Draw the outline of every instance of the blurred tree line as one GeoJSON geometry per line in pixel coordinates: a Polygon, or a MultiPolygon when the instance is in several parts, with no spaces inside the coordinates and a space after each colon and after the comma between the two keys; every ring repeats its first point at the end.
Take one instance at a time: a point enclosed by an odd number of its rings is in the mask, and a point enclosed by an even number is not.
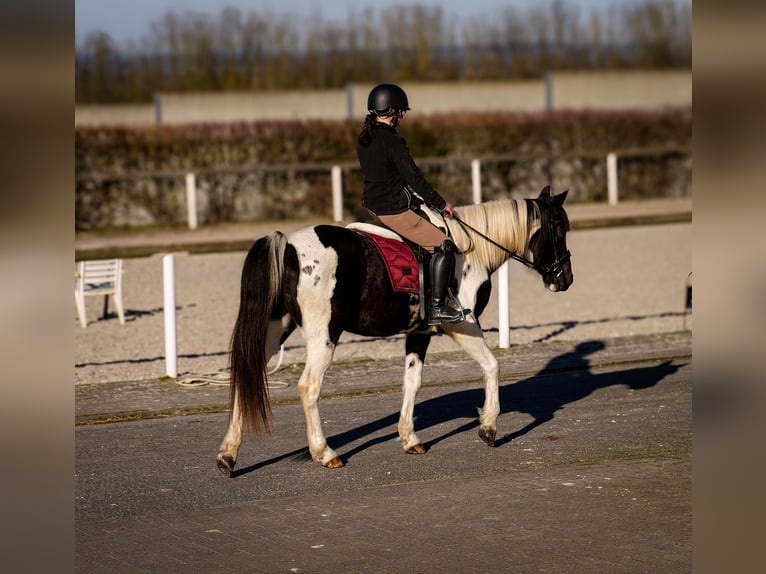
{"type": "Polygon", "coordinates": [[[551,0],[523,11],[509,6],[498,13],[458,19],[438,7],[406,5],[350,12],[344,23],[322,21],[320,13],[302,17],[226,8],[217,15],[171,11],[151,24],[147,38],[120,46],[108,35],[99,31],[88,36],[76,48],[76,103],[147,102],[155,92],[340,88],[350,81],[362,82],[451,81],[536,78],[548,70],[653,69],[692,67],[692,0],[647,0],[629,4],[608,5],[585,14],[564,0],[551,0]]]}

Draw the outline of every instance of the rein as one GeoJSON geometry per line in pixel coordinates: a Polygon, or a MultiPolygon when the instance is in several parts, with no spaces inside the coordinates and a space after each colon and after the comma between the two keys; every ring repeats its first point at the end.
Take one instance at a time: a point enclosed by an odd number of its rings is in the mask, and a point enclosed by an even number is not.
{"type": "MultiPolygon", "coordinates": [[[[465,230],[468,229],[494,246],[505,252],[511,258],[536,271],[541,274],[554,273],[556,277],[560,276],[563,272],[561,265],[571,258],[571,254],[569,250],[561,257],[556,256],[556,258],[548,267],[543,267],[506,248],[459,218],[455,213],[452,218],[465,230]]],[[[556,247],[555,234],[552,234],[554,245],[554,256],[556,253],[556,247]]]]}

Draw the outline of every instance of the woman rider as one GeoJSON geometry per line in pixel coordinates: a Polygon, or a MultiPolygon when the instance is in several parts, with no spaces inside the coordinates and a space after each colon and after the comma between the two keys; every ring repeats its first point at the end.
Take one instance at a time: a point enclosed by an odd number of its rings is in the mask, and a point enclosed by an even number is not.
{"type": "Polygon", "coordinates": [[[409,208],[413,200],[410,188],[429,206],[452,218],[453,208],[431,185],[424,177],[411,156],[405,139],[397,134],[396,129],[409,108],[407,95],[399,86],[385,82],[373,88],[368,97],[368,113],[358,140],[358,155],[364,178],[363,205],[386,226],[410,241],[419,245],[431,254],[431,299],[429,317],[429,324],[462,321],[464,314],[448,305],[447,290],[455,265],[455,247],[451,240],[438,228],[409,208]]]}

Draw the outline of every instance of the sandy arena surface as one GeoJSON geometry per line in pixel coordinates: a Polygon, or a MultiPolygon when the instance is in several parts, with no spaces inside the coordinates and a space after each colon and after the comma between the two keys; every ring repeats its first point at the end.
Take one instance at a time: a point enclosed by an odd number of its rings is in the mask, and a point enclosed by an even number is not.
{"type": "MultiPolygon", "coordinates": [[[[671,332],[691,328],[691,314],[684,309],[687,279],[692,267],[692,225],[687,223],[574,230],[568,236],[575,280],[566,293],[547,292],[537,274],[517,263],[510,263],[510,345],[561,340],[599,340],[636,334],[671,332]]],[[[83,329],[77,321],[74,306],[72,311],[75,345],[75,384],[160,378],[166,374],[164,336],[162,259],[158,256],[125,259],[123,285],[127,324],[120,325],[112,302],[106,320],[101,318],[103,298],[86,297],[89,325],[83,329]]],[[[238,308],[240,274],[245,252],[181,255],[175,257],[176,285],[178,377],[214,374],[227,369],[227,347],[238,308]]],[[[380,339],[344,333],[335,354],[335,361],[403,357],[404,336],[380,339]]],[[[498,346],[498,308],[496,287],[488,307],[480,318],[489,346],[498,346]]],[[[300,363],[306,359],[301,331],[296,331],[285,344],[284,364],[300,363]]],[[[463,352],[446,336],[434,337],[429,353],[463,352]]]]}

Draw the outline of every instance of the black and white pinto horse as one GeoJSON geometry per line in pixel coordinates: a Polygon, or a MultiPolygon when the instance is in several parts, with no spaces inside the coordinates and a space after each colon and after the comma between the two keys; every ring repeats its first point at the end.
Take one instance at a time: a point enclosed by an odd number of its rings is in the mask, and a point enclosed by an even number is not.
{"type": "Polygon", "coordinates": [[[426,304],[417,294],[394,292],[387,277],[383,260],[370,240],[352,229],[359,226],[390,237],[399,237],[382,227],[356,223],[348,226],[320,225],[296,231],[289,238],[278,231],[257,240],[249,251],[242,269],[240,306],[231,341],[231,410],[229,424],[216,459],[219,470],[230,477],[236,462],[244,428],[255,431],[268,430],[270,410],[266,372],[267,361],[296,327],[302,327],[307,347],[306,363],[298,387],[307,425],[308,445],[312,458],[330,469],[342,466],[342,461],[326,441],[317,405],[324,376],[343,331],[380,338],[406,332],[406,353],[402,406],[397,430],[405,452],[419,454],[425,452],[414,430],[413,415],[416,396],[421,386],[423,365],[430,338],[440,328],[482,366],[485,388],[485,402],[479,413],[481,439],[493,447],[499,411],[498,364],[486,342],[478,318],[488,303],[491,289],[490,275],[511,257],[537,270],[549,291],[565,291],[573,281],[570,257],[566,244],[569,221],[563,205],[567,192],[552,196],[547,186],[536,199],[500,200],[455,208],[455,217],[448,219],[428,208],[422,210],[436,226],[447,227],[459,251],[452,291],[464,307],[474,311],[462,322],[429,327],[421,318],[420,306],[426,304]]]}

